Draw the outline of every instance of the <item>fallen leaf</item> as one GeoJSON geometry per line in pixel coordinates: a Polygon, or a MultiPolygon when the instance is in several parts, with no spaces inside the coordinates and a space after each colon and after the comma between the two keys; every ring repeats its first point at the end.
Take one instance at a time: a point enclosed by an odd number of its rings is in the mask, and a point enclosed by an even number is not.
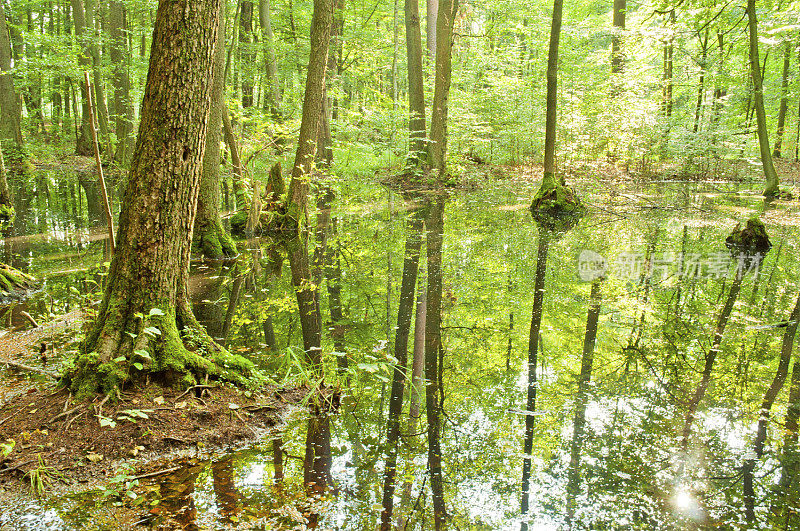
{"type": "Polygon", "coordinates": [[[103,460],[103,455],[95,453],[91,453],[86,456],[86,459],[90,461],[91,462],[96,463],[102,460],[103,460]]]}
{"type": "Polygon", "coordinates": [[[159,405],[163,405],[165,401],[165,398],[162,396],[157,397],[153,398],[153,402],[159,405]]]}

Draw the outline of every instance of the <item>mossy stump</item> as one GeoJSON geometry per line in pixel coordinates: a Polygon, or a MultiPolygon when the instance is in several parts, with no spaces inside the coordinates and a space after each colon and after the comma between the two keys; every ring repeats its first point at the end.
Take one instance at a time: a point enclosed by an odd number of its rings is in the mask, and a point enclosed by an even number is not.
{"type": "Polygon", "coordinates": [[[33,277],[5,264],[0,264],[0,304],[6,304],[12,301],[23,299],[34,286],[36,281],[33,277]]]}
{"type": "Polygon", "coordinates": [[[763,256],[770,250],[772,246],[763,223],[757,216],[749,218],[743,228],[740,222],[735,227],[732,232],[726,239],[725,243],[731,253],[737,256],[742,254],[746,256],[763,256]]]}
{"type": "Polygon", "coordinates": [[[585,207],[573,189],[566,185],[563,176],[557,176],[552,173],[545,173],[542,183],[531,204],[530,209],[533,218],[539,227],[554,233],[565,232],[573,228],[585,212],[585,207]]]}

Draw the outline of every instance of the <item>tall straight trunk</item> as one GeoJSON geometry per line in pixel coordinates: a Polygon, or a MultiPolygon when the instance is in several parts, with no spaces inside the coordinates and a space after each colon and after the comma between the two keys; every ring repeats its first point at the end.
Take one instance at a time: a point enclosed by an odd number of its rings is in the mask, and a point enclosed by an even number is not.
{"type": "Polygon", "coordinates": [[[344,0],[334,0],[334,15],[332,20],[327,65],[326,81],[323,89],[321,118],[317,139],[317,150],[315,158],[318,167],[322,171],[329,170],[333,163],[333,141],[331,127],[332,102],[328,94],[328,87],[337,74],[337,66],[338,51],[341,47],[341,36],[343,29],[344,0]]]}
{"type": "Polygon", "coordinates": [[[556,166],[555,155],[557,110],[558,56],[560,35],[562,20],[563,0],[554,0],[551,30],[548,55],[548,63],[546,75],[547,80],[546,91],[546,110],[544,156],[544,173],[546,177],[554,175],[556,166]]]}
{"type": "Polygon", "coordinates": [[[529,508],[530,479],[531,471],[531,457],[535,424],[535,413],[538,383],[537,378],[538,352],[545,291],[545,282],[549,244],[552,233],[540,228],[535,277],[532,312],[528,348],[528,376],[525,418],[525,434],[523,450],[524,457],[523,462],[522,485],[521,510],[522,515],[527,515],[529,508]]]}
{"type": "Polygon", "coordinates": [[[328,294],[329,308],[333,329],[332,334],[334,342],[334,347],[337,357],[337,369],[340,375],[346,373],[348,366],[348,359],[345,344],[345,331],[343,309],[341,295],[342,276],[340,243],[337,237],[338,227],[338,219],[334,216],[331,220],[331,227],[330,234],[335,240],[335,245],[328,245],[326,253],[328,255],[325,260],[325,274],[328,294]]]}
{"type": "Polygon", "coordinates": [[[211,105],[203,161],[203,173],[201,179],[194,229],[194,241],[207,259],[218,259],[235,256],[238,252],[235,243],[225,230],[220,217],[220,176],[222,121],[223,106],[225,106],[225,77],[224,73],[225,53],[225,30],[226,18],[223,11],[219,18],[217,46],[215,52],[212,76],[211,105]]]}
{"type": "Polygon", "coordinates": [[[133,150],[135,139],[133,134],[134,122],[134,107],[130,92],[131,84],[129,73],[130,63],[130,54],[128,46],[128,30],[124,5],[120,0],[109,0],[109,32],[110,42],[109,55],[111,62],[113,74],[115,125],[115,134],[118,142],[114,156],[115,161],[120,164],[124,164],[129,160],[133,150]]]}
{"type": "Polygon", "coordinates": [[[751,76],[753,84],[753,96],[756,116],[760,155],[766,180],[765,196],[775,196],[779,190],[779,179],[773,163],[769,142],[766,115],[763,100],[762,74],[759,64],[758,31],[756,13],[755,0],[748,0],[747,7],[749,39],[749,49],[751,76]]]}
{"type": "Polygon", "coordinates": [[[252,363],[239,356],[229,354],[210,338],[194,317],[189,300],[188,275],[191,243],[211,99],[211,79],[218,31],[220,0],[161,0],[156,15],[149,69],[142,106],[142,118],[120,216],[116,250],[111,261],[107,287],[94,324],[85,341],[73,369],[65,378],[76,394],[89,394],[101,390],[107,392],[144,372],[169,383],[191,384],[199,377],[209,375],[243,383],[253,367],[252,363]],[[131,366],[143,350],[150,353],[139,373],[131,366]],[[156,327],[160,332],[156,341],[145,327],[156,327]]]}
{"type": "Polygon", "coordinates": [[[436,61],[434,95],[431,107],[431,128],[429,137],[430,141],[428,152],[430,165],[440,180],[444,178],[447,152],[447,125],[448,103],[451,80],[451,64],[454,24],[460,0],[440,0],[437,21],[436,61]]]}
{"type": "Polygon", "coordinates": [[[274,37],[272,25],[271,8],[270,0],[259,0],[259,19],[262,37],[262,44],[264,56],[264,69],[266,76],[266,92],[264,100],[264,108],[270,111],[273,117],[278,117],[280,113],[280,88],[277,71],[277,65],[274,44],[274,37]]]}
{"type": "Polygon", "coordinates": [[[798,435],[800,431],[798,427],[800,416],[800,359],[796,358],[793,365],[787,410],[784,422],[784,436],[781,460],[781,473],[779,485],[780,500],[773,505],[772,512],[779,516],[783,515],[787,521],[785,529],[789,529],[789,521],[792,517],[796,520],[798,516],[795,511],[787,510],[790,501],[797,499],[796,494],[798,490],[797,481],[800,470],[800,447],[798,447],[798,435]]]}
{"type": "Polygon", "coordinates": [[[704,37],[700,39],[701,48],[700,71],[694,119],[693,133],[698,133],[699,129],[702,106],[705,89],[705,81],[707,57],[709,34],[709,29],[707,26],[704,37]]]}
{"type": "Polygon", "coordinates": [[[311,284],[306,232],[301,225],[306,217],[312,165],[314,160],[317,134],[320,126],[323,91],[326,75],[327,58],[334,7],[334,0],[314,0],[314,9],[311,28],[311,45],[301,123],[294,165],[287,200],[287,219],[297,233],[285,241],[290,263],[293,284],[299,308],[304,347],[308,361],[314,370],[321,370],[321,340],[320,317],[318,313],[317,291],[311,284]]]}
{"type": "Polygon", "coordinates": [[[255,55],[253,49],[253,13],[254,7],[252,2],[248,0],[243,0],[241,3],[239,34],[240,61],[240,70],[242,82],[242,108],[253,107],[253,64],[255,59],[255,55]]]}
{"type": "Polygon", "coordinates": [[[99,33],[96,28],[95,17],[95,13],[97,6],[96,0],[85,0],[86,12],[85,10],[87,36],[88,40],[86,45],[92,59],[93,99],[96,110],[96,115],[101,137],[110,152],[111,148],[112,150],[109,126],[109,115],[103,80],[101,71],[102,67],[102,62],[100,52],[100,48],[97,43],[100,41],[99,33]]]}
{"type": "Polygon", "coordinates": [[[426,118],[423,78],[422,57],[422,46],[418,0],[405,0],[404,8],[405,12],[405,24],[406,36],[409,110],[409,154],[407,162],[408,167],[415,168],[424,162],[426,149],[426,118]]]}
{"type": "MultiPolygon", "coordinates": [[[[23,91],[23,97],[28,113],[29,120],[33,121],[37,132],[47,134],[42,107],[42,91],[43,77],[40,70],[28,73],[28,81],[27,85],[23,91]]],[[[26,60],[30,62],[36,59],[38,55],[42,54],[42,48],[37,49],[29,39],[24,46],[26,60]]],[[[33,20],[33,14],[30,4],[25,7],[27,25],[26,28],[29,36],[35,32],[33,20]]]]}
{"type": "Polygon", "coordinates": [[[785,124],[788,105],[788,95],[789,73],[792,45],[791,41],[786,41],[785,46],[784,59],[781,82],[781,98],[778,117],[775,143],[774,147],[773,156],[777,158],[781,158],[782,145],[785,129],[785,124]]]}
{"type": "Polygon", "coordinates": [[[426,0],[426,45],[428,58],[431,63],[434,63],[436,57],[437,41],[437,22],[439,7],[439,0],[426,0]]]}
{"type": "Polygon", "coordinates": [[[392,522],[397,460],[397,448],[400,435],[400,416],[402,411],[408,355],[408,344],[414,307],[415,292],[418,273],[425,209],[421,208],[411,214],[408,223],[408,233],[405,249],[405,254],[394,347],[394,356],[397,360],[394,370],[389,407],[389,417],[387,423],[387,439],[381,520],[381,531],[388,531],[392,529],[392,522]]]}
{"type": "MultiPolygon", "coordinates": [[[[673,102],[673,70],[674,42],[673,27],[671,24],[670,29],[670,33],[664,46],[663,53],[662,99],[662,106],[665,117],[669,120],[672,114],[673,102]]],[[[672,9],[669,20],[672,25],[675,21],[675,13],[672,9]]]]}
{"type": "Polygon", "coordinates": [[[762,458],[767,435],[767,427],[771,409],[787,378],[794,345],[794,341],[800,318],[800,297],[799,295],[796,304],[789,318],[787,327],[784,333],[778,367],[772,383],[765,393],[760,410],[756,437],[752,447],[755,458],[746,459],[743,468],[743,490],[745,505],[745,513],[748,522],[755,522],[755,495],[753,481],[753,473],[755,468],[756,460],[762,458]]]}
{"type": "Polygon", "coordinates": [[[441,374],[440,357],[442,353],[441,331],[442,265],[442,247],[444,224],[443,217],[446,199],[439,197],[433,201],[426,219],[427,231],[427,316],[425,330],[425,366],[426,392],[426,413],[428,425],[428,461],[434,510],[434,522],[436,531],[443,529],[445,525],[446,512],[443,488],[442,455],[440,446],[441,422],[444,394],[441,384],[441,374]]]}
{"type": "Polygon", "coordinates": [[[624,41],[623,34],[625,30],[626,7],[626,0],[613,0],[613,9],[612,22],[613,26],[611,56],[611,72],[617,74],[623,72],[624,68],[625,56],[622,48],[624,41]]]}
{"type": "Polygon", "coordinates": [[[591,286],[590,305],[587,315],[587,321],[582,355],[581,372],[579,377],[573,426],[573,432],[570,451],[570,460],[568,473],[567,496],[567,510],[566,519],[569,528],[574,518],[576,506],[575,501],[580,489],[580,456],[584,441],[585,419],[586,408],[589,398],[589,385],[592,373],[594,352],[598,328],[599,317],[601,305],[601,281],[597,280],[591,286]]]}
{"type": "Polygon", "coordinates": [[[22,134],[20,100],[14,86],[13,78],[11,74],[12,58],[12,51],[9,33],[3,3],[0,1],[0,140],[5,157],[10,164],[15,159],[22,156],[24,152],[24,142],[22,134]]]}
{"type": "MultiPolygon", "coordinates": [[[[81,52],[78,57],[78,61],[79,67],[83,70],[90,70],[92,63],[92,56],[89,43],[91,38],[88,33],[86,16],[82,0],[70,0],[73,16],[76,40],[81,44],[81,52]]],[[[76,139],[76,153],[80,155],[91,156],[93,153],[91,128],[93,127],[89,119],[89,106],[88,89],[83,83],[79,83],[82,96],[82,113],[81,124],[78,135],[76,139]]]]}
{"type": "Polygon", "coordinates": [[[249,207],[251,200],[250,190],[245,180],[244,169],[238,144],[234,132],[227,105],[223,103],[221,107],[224,139],[231,156],[231,163],[233,171],[233,186],[235,198],[235,205],[237,210],[243,210],[249,207]]]}

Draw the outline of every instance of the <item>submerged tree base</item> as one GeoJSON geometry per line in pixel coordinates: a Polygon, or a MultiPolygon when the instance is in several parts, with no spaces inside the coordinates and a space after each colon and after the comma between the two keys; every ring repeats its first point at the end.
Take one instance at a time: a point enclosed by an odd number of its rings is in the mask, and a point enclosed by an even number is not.
{"type": "Polygon", "coordinates": [[[548,172],[544,174],[543,181],[530,206],[530,210],[534,220],[540,227],[553,232],[564,232],[574,227],[586,211],[584,206],[573,189],[566,185],[564,178],[548,172]]]}
{"type": "Polygon", "coordinates": [[[131,383],[142,382],[155,382],[167,386],[189,387],[209,378],[231,382],[243,386],[251,386],[258,383],[259,375],[251,361],[241,356],[230,353],[215,342],[188,309],[150,310],[149,314],[136,313],[132,315],[120,304],[112,302],[106,312],[100,312],[107,317],[99,331],[88,337],[71,370],[66,371],[62,381],[77,397],[89,396],[98,392],[106,393],[131,383]]]}

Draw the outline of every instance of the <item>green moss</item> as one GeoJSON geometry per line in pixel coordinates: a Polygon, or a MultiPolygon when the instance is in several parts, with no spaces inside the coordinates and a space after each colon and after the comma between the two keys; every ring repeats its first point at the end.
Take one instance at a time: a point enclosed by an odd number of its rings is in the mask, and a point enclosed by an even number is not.
{"type": "Polygon", "coordinates": [[[585,212],[585,208],[574,190],[567,185],[562,177],[557,177],[552,173],[545,173],[541,186],[535,195],[530,207],[534,221],[544,229],[557,232],[564,232],[574,227],[585,212]]]}
{"type": "Polygon", "coordinates": [[[249,209],[243,209],[238,211],[230,218],[231,228],[231,233],[239,235],[244,235],[246,225],[249,213],[249,209]]]}
{"type": "Polygon", "coordinates": [[[734,255],[744,254],[745,255],[754,255],[759,254],[763,256],[770,250],[772,246],[763,223],[756,215],[747,220],[744,229],[739,222],[731,233],[726,239],[726,245],[734,255]]]}
{"type": "Polygon", "coordinates": [[[216,223],[212,222],[198,229],[195,235],[195,243],[197,247],[202,253],[205,258],[213,260],[235,257],[238,253],[236,245],[232,238],[225,230],[221,223],[218,220],[216,223]]]}
{"type": "Polygon", "coordinates": [[[15,219],[15,211],[13,205],[0,204],[0,231],[4,231],[12,226],[15,219]]]}

